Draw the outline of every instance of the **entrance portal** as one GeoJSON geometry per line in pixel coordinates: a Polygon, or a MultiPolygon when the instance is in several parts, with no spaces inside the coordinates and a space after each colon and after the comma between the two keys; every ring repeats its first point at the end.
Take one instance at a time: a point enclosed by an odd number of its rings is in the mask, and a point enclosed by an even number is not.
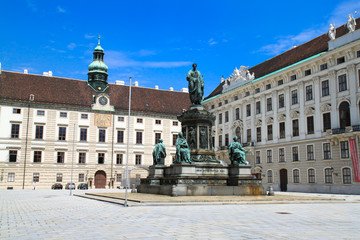
{"type": "Polygon", "coordinates": [[[280,172],[280,190],[283,191],[287,191],[287,186],[288,180],[287,173],[287,169],[281,169],[280,172]]]}
{"type": "Polygon", "coordinates": [[[106,173],[104,171],[100,170],[95,173],[95,180],[94,182],[95,188],[105,188],[106,182],[106,173]]]}

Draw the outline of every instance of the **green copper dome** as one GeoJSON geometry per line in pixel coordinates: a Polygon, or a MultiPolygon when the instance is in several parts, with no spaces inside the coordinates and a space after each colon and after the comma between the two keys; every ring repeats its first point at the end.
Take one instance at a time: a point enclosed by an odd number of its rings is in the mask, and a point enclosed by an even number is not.
{"type": "Polygon", "coordinates": [[[88,67],[89,72],[94,72],[98,71],[107,73],[106,72],[108,71],[108,67],[107,66],[103,61],[99,60],[94,60],[88,67]]]}

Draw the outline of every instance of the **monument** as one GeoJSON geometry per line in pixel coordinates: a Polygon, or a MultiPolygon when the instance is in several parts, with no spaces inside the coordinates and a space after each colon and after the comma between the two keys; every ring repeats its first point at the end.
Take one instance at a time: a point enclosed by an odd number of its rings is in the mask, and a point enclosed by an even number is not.
{"type": "MultiPolygon", "coordinates": [[[[176,141],[176,152],[175,159],[170,166],[165,166],[157,163],[160,161],[154,159],[154,165],[149,167],[149,176],[145,179],[141,179],[141,183],[138,187],[138,192],[145,193],[160,194],[176,196],[208,195],[264,195],[265,191],[261,184],[261,179],[254,178],[251,174],[251,167],[247,161],[245,154],[250,151],[243,148],[237,141],[237,137],[234,137],[234,141],[229,147],[229,156],[232,163],[228,166],[222,164],[216,159],[212,144],[212,124],[215,120],[215,116],[207,111],[202,104],[204,87],[203,75],[196,69],[197,65],[195,62],[185,78],[188,82],[189,92],[189,96],[192,104],[188,110],[177,116],[178,120],[182,123],[182,129],[176,141]]],[[[158,143],[154,149],[153,156],[157,155],[159,151],[158,143]]]]}

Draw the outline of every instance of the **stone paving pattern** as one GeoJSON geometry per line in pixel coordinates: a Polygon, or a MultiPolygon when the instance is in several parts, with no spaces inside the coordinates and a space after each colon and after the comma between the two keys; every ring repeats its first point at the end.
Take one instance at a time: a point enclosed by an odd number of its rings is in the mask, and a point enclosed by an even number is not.
{"type": "MultiPolygon", "coordinates": [[[[333,202],[296,204],[286,203],[279,204],[227,205],[162,206],[124,207],[119,205],[70,196],[68,190],[15,190],[11,191],[0,191],[0,239],[291,239],[360,239],[360,196],[342,196],[338,198],[347,200],[340,203],[333,202]]],[[[286,193],[292,196],[304,196],[304,194],[296,194],[286,193]]],[[[84,193],[77,189],[76,193],[84,193]]],[[[326,197],[330,196],[320,195],[326,197]]]]}

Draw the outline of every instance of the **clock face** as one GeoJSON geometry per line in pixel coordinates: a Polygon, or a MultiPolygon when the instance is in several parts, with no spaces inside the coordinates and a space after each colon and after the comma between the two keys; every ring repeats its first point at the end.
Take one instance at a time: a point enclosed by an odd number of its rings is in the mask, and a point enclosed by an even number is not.
{"type": "Polygon", "coordinates": [[[99,103],[102,105],[106,105],[108,101],[109,100],[105,97],[103,96],[99,98],[99,103]]]}

